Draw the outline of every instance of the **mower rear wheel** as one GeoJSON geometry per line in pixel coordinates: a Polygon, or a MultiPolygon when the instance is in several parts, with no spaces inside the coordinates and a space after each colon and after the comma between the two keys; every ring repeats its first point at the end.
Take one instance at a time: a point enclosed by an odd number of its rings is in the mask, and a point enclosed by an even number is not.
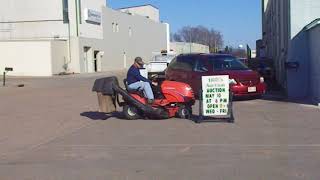
{"type": "Polygon", "coordinates": [[[184,119],[188,119],[190,118],[192,114],[192,110],[191,107],[185,106],[180,106],[178,110],[177,115],[178,117],[184,119]]]}
{"type": "Polygon", "coordinates": [[[140,118],[139,112],[137,108],[134,107],[129,105],[125,105],[123,108],[123,113],[126,119],[131,120],[135,120],[140,118]]]}

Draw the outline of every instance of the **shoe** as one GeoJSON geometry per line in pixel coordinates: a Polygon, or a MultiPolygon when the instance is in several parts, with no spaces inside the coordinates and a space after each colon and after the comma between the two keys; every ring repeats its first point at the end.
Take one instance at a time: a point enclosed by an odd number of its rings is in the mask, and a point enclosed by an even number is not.
{"type": "Polygon", "coordinates": [[[150,106],[151,105],[154,103],[154,99],[148,99],[147,102],[150,106]]]}

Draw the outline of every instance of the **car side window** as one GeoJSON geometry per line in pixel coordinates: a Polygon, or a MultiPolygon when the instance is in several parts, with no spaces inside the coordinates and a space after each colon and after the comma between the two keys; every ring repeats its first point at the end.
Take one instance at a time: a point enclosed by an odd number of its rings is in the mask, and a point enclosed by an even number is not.
{"type": "Polygon", "coordinates": [[[208,70],[207,64],[201,59],[197,59],[195,62],[194,69],[192,69],[196,72],[207,72],[208,70]]]}
{"type": "Polygon", "coordinates": [[[229,66],[225,63],[223,62],[225,61],[221,61],[219,58],[213,57],[214,58],[210,58],[209,63],[210,61],[210,66],[212,66],[214,70],[215,71],[219,71],[224,70],[226,66],[229,66]]]}
{"type": "Polygon", "coordinates": [[[178,57],[174,58],[168,66],[168,68],[170,68],[174,69],[176,65],[177,58],[178,57]]]}

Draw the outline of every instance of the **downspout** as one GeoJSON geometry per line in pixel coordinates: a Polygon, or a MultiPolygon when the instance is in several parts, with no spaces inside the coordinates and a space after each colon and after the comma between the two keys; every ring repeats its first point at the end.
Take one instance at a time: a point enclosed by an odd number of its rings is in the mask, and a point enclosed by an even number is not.
{"type": "MultiPolygon", "coordinates": [[[[67,65],[71,64],[72,60],[71,49],[71,29],[70,20],[68,17],[68,52],[69,60],[67,64],[69,64],[67,65]]],[[[79,21],[78,16],[78,0],[75,0],[75,4],[76,16],[76,34],[77,38],[79,36],[79,32],[78,21],[79,21]]],[[[67,66],[66,71],[68,71],[69,70],[67,66]]],[[[68,12],[69,14],[69,11],[68,12]]],[[[69,18],[69,15],[68,16],[69,18]]]]}
{"type": "MultiPolygon", "coordinates": [[[[291,1],[293,0],[288,0],[287,2],[288,7],[287,18],[288,23],[286,29],[287,27],[287,34],[288,32],[286,39],[287,37],[287,47],[285,55],[285,58],[283,63],[287,62],[290,55],[289,52],[291,52],[290,47],[291,49],[291,42],[292,38],[291,31],[291,26],[292,22],[291,15],[292,14],[291,9],[291,1]]],[[[284,87],[284,92],[286,97],[288,97],[288,77],[288,73],[284,66],[285,74],[285,80],[284,78],[285,83],[283,89],[284,87]]]]}
{"type": "Polygon", "coordinates": [[[79,5],[78,0],[75,0],[75,4],[76,16],[76,34],[78,38],[79,34],[79,29],[78,25],[79,21],[79,18],[78,15],[79,17],[78,12],[79,11],[78,7],[79,9],[78,5],[78,3],[79,5]]]}
{"type": "MultiPolygon", "coordinates": [[[[68,71],[69,71],[69,67],[68,67],[71,63],[72,62],[71,47],[71,26],[69,17],[69,13],[68,16],[68,53],[69,61],[67,62],[66,63],[67,66],[65,70],[68,71]]],[[[75,4],[76,8],[75,6],[76,14],[76,34],[78,38],[78,33],[79,35],[78,30],[78,4],[77,0],[75,0],[75,4]]],[[[70,12],[68,9],[68,13],[70,12]]]]}
{"type": "Polygon", "coordinates": [[[67,65],[66,69],[64,70],[69,71],[69,67],[68,67],[70,63],[71,65],[72,60],[71,51],[71,37],[70,26],[70,22],[68,19],[68,52],[69,60],[66,65],[67,65]]]}

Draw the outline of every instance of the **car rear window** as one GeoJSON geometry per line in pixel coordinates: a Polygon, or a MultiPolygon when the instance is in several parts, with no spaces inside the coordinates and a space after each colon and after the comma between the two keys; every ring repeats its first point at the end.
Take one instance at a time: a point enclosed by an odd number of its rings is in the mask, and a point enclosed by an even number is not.
{"type": "Polygon", "coordinates": [[[161,62],[169,62],[176,56],[172,55],[157,55],[154,57],[154,61],[161,62]]]}
{"type": "Polygon", "coordinates": [[[209,62],[212,66],[213,64],[213,68],[215,71],[232,70],[248,70],[249,68],[243,63],[236,58],[231,56],[212,56],[214,57],[209,57],[209,62]]]}
{"type": "Polygon", "coordinates": [[[180,70],[188,71],[192,71],[194,62],[192,58],[187,56],[180,56],[176,58],[169,64],[169,68],[171,69],[180,70]]]}

